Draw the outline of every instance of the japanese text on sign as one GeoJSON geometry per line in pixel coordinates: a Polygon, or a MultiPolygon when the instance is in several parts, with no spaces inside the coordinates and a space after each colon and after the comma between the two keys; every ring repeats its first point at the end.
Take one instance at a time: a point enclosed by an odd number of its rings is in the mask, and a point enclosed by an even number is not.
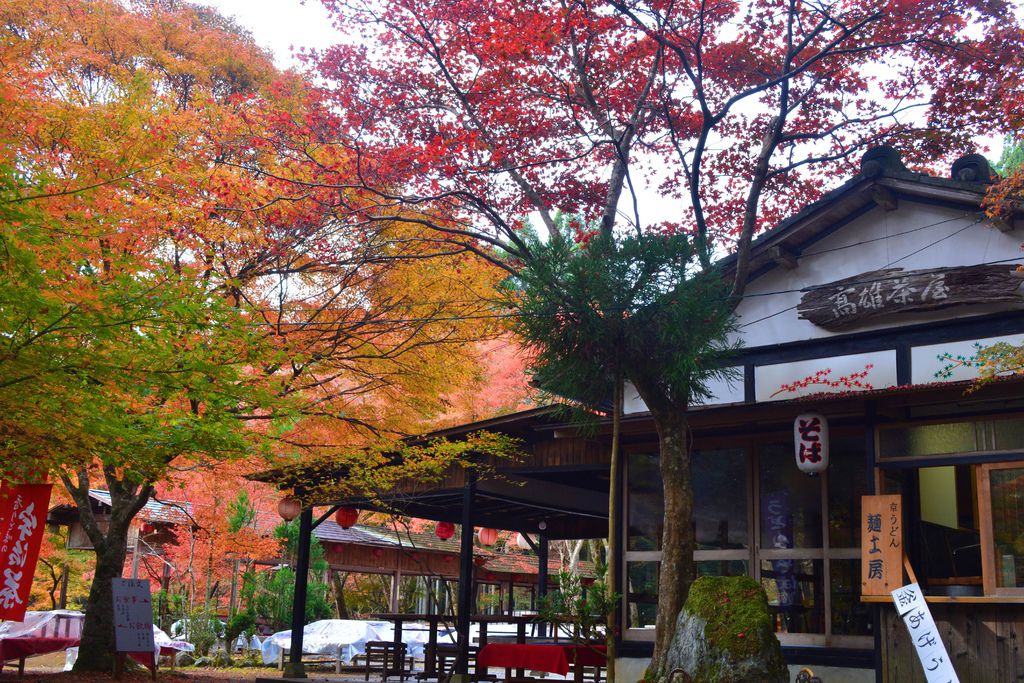
{"type": "Polygon", "coordinates": [[[938,628],[924,599],[922,591],[916,582],[901,587],[891,592],[894,604],[908,631],[911,641],[920,660],[928,683],[959,683],[958,677],[950,661],[948,653],[941,639],[938,628]]]}
{"type": "Polygon", "coordinates": [[[43,517],[47,511],[51,488],[51,484],[36,484],[9,486],[5,483],[0,490],[0,619],[19,621],[24,618],[43,535],[43,517]]]}
{"type": "Polygon", "coordinates": [[[126,579],[114,578],[113,583],[113,599],[116,648],[118,652],[153,652],[155,648],[153,629],[153,617],[149,581],[144,579],[126,579]]]}
{"type": "Polygon", "coordinates": [[[901,497],[897,495],[883,495],[881,496],[863,496],[861,508],[862,595],[886,595],[903,582],[902,564],[903,551],[902,528],[902,512],[901,497]]]}

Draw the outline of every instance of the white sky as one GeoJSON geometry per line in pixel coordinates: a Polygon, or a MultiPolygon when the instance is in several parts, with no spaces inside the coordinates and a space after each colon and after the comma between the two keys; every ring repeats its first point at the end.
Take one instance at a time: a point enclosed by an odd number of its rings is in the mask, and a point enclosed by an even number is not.
{"type": "Polygon", "coordinates": [[[227,16],[233,16],[239,24],[251,31],[257,44],[273,51],[277,67],[284,68],[298,65],[292,57],[292,50],[302,47],[324,48],[336,42],[337,33],[331,25],[326,10],[317,0],[230,0],[195,0],[197,4],[212,6],[227,16]]]}

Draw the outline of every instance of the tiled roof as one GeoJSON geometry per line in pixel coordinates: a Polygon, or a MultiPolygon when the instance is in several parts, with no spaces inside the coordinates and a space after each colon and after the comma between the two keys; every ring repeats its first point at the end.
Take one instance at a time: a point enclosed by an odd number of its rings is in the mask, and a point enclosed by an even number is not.
{"type": "MultiPolygon", "coordinates": [[[[432,532],[415,532],[410,530],[366,525],[356,525],[348,529],[343,529],[329,518],[314,529],[314,534],[322,541],[329,542],[390,547],[398,547],[455,554],[460,554],[460,541],[456,535],[447,540],[440,539],[432,532]]],[[[475,554],[491,554],[490,552],[476,547],[475,554]]]]}
{"type": "MultiPolygon", "coordinates": [[[[192,519],[192,508],[191,503],[171,501],[159,501],[151,498],[139,513],[138,518],[146,522],[181,524],[190,523],[192,519]]],[[[92,499],[108,507],[112,507],[111,497],[109,492],[105,490],[90,489],[89,494],[92,499]]]]}
{"type": "MultiPolygon", "coordinates": [[[[332,520],[327,519],[314,529],[314,534],[322,542],[381,547],[399,547],[443,553],[458,557],[460,553],[460,541],[457,536],[447,540],[438,539],[432,531],[416,532],[379,526],[357,525],[344,530],[332,520]]],[[[490,572],[535,575],[538,571],[536,555],[518,551],[498,552],[475,545],[473,555],[484,560],[483,568],[490,572]]],[[[590,577],[594,576],[592,564],[580,561],[579,570],[583,576],[590,577]]],[[[552,577],[563,568],[557,558],[550,558],[549,571],[552,577]]]]}

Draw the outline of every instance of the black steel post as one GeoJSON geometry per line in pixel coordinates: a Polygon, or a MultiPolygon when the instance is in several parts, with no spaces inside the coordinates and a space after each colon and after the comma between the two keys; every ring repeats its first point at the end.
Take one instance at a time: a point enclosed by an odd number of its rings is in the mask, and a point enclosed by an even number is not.
{"type": "Polygon", "coordinates": [[[312,507],[302,509],[299,519],[299,535],[297,547],[296,573],[291,630],[291,637],[289,659],[284,668],[284,678],[306,678],[304,667],[302,663],[303,635],[307,597],[307,590],[311,540],[313,523],[312,516],[313,512],[312,507]]]}
{"type": "Polygon", "coordinates": [[[473,584],[473,538],[474,534],[473,517],[473,502],[476,486],[475,470],[466,470],[467,481],[464,486],[463,495],[461,527],[460,565],[457,612],[458,653],[456,673],[463,676],[468,676],[470,628],[470,619],[472,612],[473,584]]]}
{"type": "MultiPolygon", "coordinates": [[[[549,544],[547,536],[542,532],[538,537],[538,607],[543,604],[543,601],[547,594],[548,578],[549,544]]],[[[545,623],[541,621],[540,626],[540,637],[547,637],[547,627],[545,623]]]]}

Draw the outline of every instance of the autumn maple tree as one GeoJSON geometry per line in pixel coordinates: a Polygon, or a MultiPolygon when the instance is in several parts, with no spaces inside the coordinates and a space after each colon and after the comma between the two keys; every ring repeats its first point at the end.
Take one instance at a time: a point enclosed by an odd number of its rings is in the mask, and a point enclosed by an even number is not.
{"type": "MultiPolygon", "coordinates": [[[[327,116],[309,86],[296,74],[279,72],[245,32],[213,11],[181,2],[21,1],[0,8],[0,92],[0,211],[2,215],[0,398],[4,480],[34,479],[46,471],[59,479],[73,497],[97,556],[77,669],[108,669],[112,646],[111,579],[124,571],[128,530],[161,481],[180,468],[214,475],[211,464],[245,457],[255,467],[266,458],[292,460],[366,439],[375,432],[401,434],[423,413],[443,410],[436,387],[471,374],[472,359],[458,351],[465,340],[479,338],[486,324],[473,317],[496,274],[454,251],[439,258],[423,259],[424,246],[408,223],[363,220],[335,210],[337,188],[294,192],[294,179],[308,178],[319,169],[307,157],[268,142],[286,137],[314,144],[327,116]],[[108,525],[90,511],[89,489],[107,488],[113,501],[108,525]],[[256,161],[265,172],[256,175],[247,166],[256,161]]],[[[347,150],[330,152],[332,168],[344,166],[347,150]]]]}
{"type": "Polygon", "coordinates": [[[1001,106],[1020,78],[1022,30],[1007,3],[935,0],[901,3],[855,0],[839,3],[762,0],[746,3],[611,1],[596,2],[428,2],[424,0],[324,0],[344,38],[335,47],[307,54],[336,104],[336,137],[329,148],[303,147],[323,168],[321,187],[361,189],[338,197],[336,205],[371,222],[393,218],[431,229],[434,248],[469,251],[518,277],[528,272],[565,328],[575,326],[584,312],[593,326],[606,325],[607,348],[566,330],[559,356],[611,397],[617,374],[635,386],[650,410],[659,436],[665,515],[656,643],[650,680],[661,679],[663,658],[694,572],[687,410],[700,399],[705,360],[723,348],[714,335],[685,335],[706,324],[724,331],[749,277],[749,249],[753,235],[822,195],[835,178],[855,173],[855,160],[866,147],[883,143],[897,145],[910,164],[937,163],[972,147],[971,135],[1006,130],[1009,112],[1001,106]],[[591,291],[550,260],[556,256],[617,260],[619,297],[591,291]],[[334,171],[327,150],[347,149],[359,162],[334,171]],[[715,256],[728,251],[735,255],[719,268],[715,256]],[[531,224],[543,238],[531,240],[531,224]],[[648,294],[631,296],[634,285],[648,294]]]}

